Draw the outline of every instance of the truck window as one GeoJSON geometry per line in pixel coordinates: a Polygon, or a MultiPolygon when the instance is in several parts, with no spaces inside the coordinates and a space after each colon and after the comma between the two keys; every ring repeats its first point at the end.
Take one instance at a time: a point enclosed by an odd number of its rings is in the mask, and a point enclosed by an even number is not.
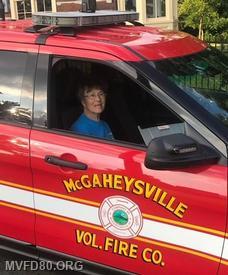
{"type": "Polygon", "coordinates": [[[100,118],[107,122],[111,129],[114,136],[114,140],[128,142],[140,145],[148,145],[152,138],[173,133],[185,133],[185,126],[182,120],[156,99],[142,87],[122,73],[108,66],[92,62],[83,61],[68,59],[59,59],[55,58],[53,62],[51,82],[51,92],[49,96],[50,108],[48,119],[48,124],[50,128],[70,131],[71,125],[80,115],[84,111],[77,96],[78,90],[82,81],[86,81],[87,77],[94,76],[102,79],[106,81],[108,87],[106,103],[105,109],[100,118]]]}
{"type": "Polygon", "coordinates": [[[149,62],[153,66],[155,66],[158,70],[164,74],[180,88],[192,98],[221,122],[228,127],[228,59],[217,50],[212,48],[208,48],[203,51],[198,53],[180,57],[153,62],[149,62]]]}
{"type": "Polygon", "coordinates": [[[27,58],[27,54],[25,53],[5,51],[0,51],[0,119],[4,121],[11,122],[18,122],[27,123],[31,121],[31,115],[30,102],[31,98],[28,100],[26,95],[22,95],[23,81],[25,70],[27,58]]]}

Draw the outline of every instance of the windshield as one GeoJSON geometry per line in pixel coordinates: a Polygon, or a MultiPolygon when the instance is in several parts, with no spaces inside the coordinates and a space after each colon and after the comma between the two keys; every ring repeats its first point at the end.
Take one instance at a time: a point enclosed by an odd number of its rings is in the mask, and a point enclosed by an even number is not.
{"type": "Polygon", "coordinates": [[[188,94],[213,115],[219,119],[224,124],[228,127],[228,58],[222,54],[217,49],[209,48],[201,52],[196,54],[153,62],[153,66],[155,65],[158,70],[166,75],[169,79],[177,84],[182,90],[188,94]]]}

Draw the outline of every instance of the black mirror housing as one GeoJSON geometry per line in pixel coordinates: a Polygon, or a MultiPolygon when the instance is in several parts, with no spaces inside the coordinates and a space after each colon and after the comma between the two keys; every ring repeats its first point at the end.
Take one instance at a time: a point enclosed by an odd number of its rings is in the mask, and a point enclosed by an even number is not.
{"type": "Polygon", "coordinates": [[[148,148],[144,163],[146,167],[150,169],[163,170],[174,169],[180,167],[188,167],[193,165],[206,164],[210,164],[218,162],[219,156],[217,152],[213,149],[205,145],[199,143],[190,137],[183,134],[173,134],[170,135],[159,137],[152,140],[149,145],[148,148]]]}

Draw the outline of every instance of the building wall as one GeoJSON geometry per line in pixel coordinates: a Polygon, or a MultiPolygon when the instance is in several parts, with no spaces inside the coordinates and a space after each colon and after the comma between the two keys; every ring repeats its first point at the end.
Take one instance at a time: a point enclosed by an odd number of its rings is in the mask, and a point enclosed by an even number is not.
{"type": "MultiPolygon", "coordinates": [[[[57,11],[79,11],[81,8],[81,1],[77,1],[61,0],[57,0],[56,3],[57,7],[57,11]]],[[[115,9],[115,1],[110,2],[112,1],[101,0],[97,0],[97,10],[110,10],[115,9]]]]}
{"type": "MultiPolygon", "coordinates": [[[[171,29],[177,29],[178,27],[177,1],[178,0],[130,0],[135,8],[136,11],[139,12],[139,21],[144,24],[147,25],[156,26],[171,29]],[[154,17],[149,18],[148,14],[149,8],[153,8],[157,8],[158,12],[155,12],[154,17]],[[160,13],[159,12],[159,4],[163,1],[165,10],[164,11],[164,15],[160,13]]],[[[118,4],[119,10],[125,10],[126,8],[126,4],[129,0],[118,0],[118,4]]]]}

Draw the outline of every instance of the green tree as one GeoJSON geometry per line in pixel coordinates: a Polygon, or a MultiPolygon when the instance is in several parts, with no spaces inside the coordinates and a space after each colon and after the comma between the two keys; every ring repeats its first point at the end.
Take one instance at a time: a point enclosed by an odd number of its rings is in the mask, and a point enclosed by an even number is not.
{"type": "Polygon", "coordinates": [[[182,28],[189,27],[194,30],[198,30],[198,37],[203,40],[205,36],[205,33],[215,36],[217,35],[221,35],[228,38],[228,0],[179,0],[178,9],[182,28]]]}

